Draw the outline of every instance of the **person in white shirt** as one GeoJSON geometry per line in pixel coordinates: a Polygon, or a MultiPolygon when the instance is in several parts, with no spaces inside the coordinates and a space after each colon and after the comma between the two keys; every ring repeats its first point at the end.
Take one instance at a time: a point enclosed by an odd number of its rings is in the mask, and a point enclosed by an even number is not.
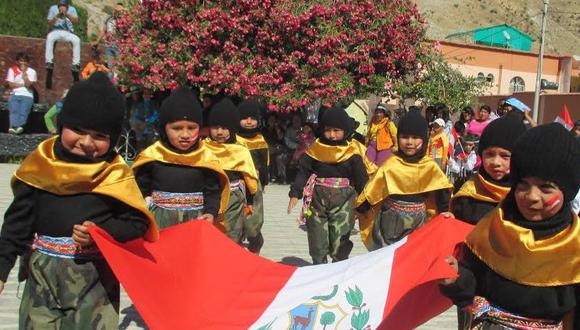
{"type": "Polygon", "coordinates": [[[79,80],[80,62],[81,55],[80,54],[81,50],[80,38],[74,34],[74,28],[73,24],[79,24],[79,19],[75,7],[69,5],[68,0],[59,0],[57,5],[50,6],[47,18],[50,29],[46,39],[45,56],[47,73],[46,82],[46,88],[50,89],[52,86],[52,74],[54,63],[54,46],[56,41],[61,41],[70,42],[73,47],[72,70],[73,79],[75,82],[79,80]]]}
{"type": "Polygon", "coordinates": [[[11,90],[10,96],[8,101],[9,117],[10,126],[8,132],[12,134],[20,134],[24,131],[23,127],[26,123],[33,104],[34,96],[33,86],[37,79],[37,75],[35,70],[29,67],[29,57],[26,53],[20,52],[16,56],[17,65],[9,68],[6,80],[11,90]]]}

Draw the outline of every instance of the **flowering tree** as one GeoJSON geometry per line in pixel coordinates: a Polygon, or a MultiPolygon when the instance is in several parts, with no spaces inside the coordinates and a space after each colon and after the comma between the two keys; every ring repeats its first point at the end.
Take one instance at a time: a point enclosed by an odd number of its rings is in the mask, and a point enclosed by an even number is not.
{"type": "Polygon", "coordinates": [[[185,84],[199,86],[212,93],[220,92],[243,97],[257,96],[268,102],[270,110],[287,110],[305,106],[320,98],[324,105],[349,97],[385,93],[385,88],[402,77],[416,74],[418,60],[425,51],[421,43],[424,35],[424,23],[415,5],[406,0],[325,0],[319,1],[267,0],[143,0],[118,22],[119,36],[121,81],[127,84],[136,84],[155,89],[172,89],[185,84]]]}

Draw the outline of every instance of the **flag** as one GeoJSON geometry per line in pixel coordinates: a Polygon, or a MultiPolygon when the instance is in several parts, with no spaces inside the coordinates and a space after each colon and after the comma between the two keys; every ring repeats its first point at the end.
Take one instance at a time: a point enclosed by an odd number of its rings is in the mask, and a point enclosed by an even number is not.
{"type": "Polygon", "coordinates": [[[438,292],[438,279],[458,276],[444,260],[444,256],[452,255],[458,243],[462,242],[473,227],[460,221],[439,216],[404,239],[390,246],[337,263],[302,267],[284,265],[252,254],[235,244],[210,224],[204,221],[192,221],[163,230],[158,241],[149,243],[141,239],[125,243],[118,243],[98,227],[91,228],[91,234],[101,251],[132,300],[143,319],[151,329],[319,329],[412,329],[448,309],[452,303],[438,292]]]}
{"type": "Polygon", "coordinates": [[[571,131],[574,126],[574,122],[571,117],[569,113],[569,111],[566,104],[564,104],[561,111],[557,117],[555,118],[554,122],[560,123],[562,125],[568,130],[571,131]]]}

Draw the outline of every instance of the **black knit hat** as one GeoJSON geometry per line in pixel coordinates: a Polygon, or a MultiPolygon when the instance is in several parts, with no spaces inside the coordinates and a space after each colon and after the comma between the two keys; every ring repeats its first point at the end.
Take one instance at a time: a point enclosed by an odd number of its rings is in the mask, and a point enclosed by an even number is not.
{"type": "Polygon", "coordinates": [[[95,72],[88,80],[79,82],[73,85],[69,91],[64,101],[62,109],[58,116],[59,132],[63,126],[73,128],[80,128],[92,130],[109,135],[112,148],[116,143],[121,132],[125,111],[125,102],[123,97],[103,72],[95,72]]]}
{"type": "Polygon", "coordinates": [[[491,147],[499,147],[507,150],[511,152],[513,149],[515,142],[526,130],[525,126],[522,121],[510,116],[505,116],[495,120],[488,124],[486,128],[484,129],[480,138],[478,153],[479,153],[480,157],[485,149],[491,147]]]}
{"type": "Polygon", "coordinates": [[[237,132],[239,128],[240,121],[240,117],[238,109],[230,99],[226,97],[221,100],[212,107],[209,113],[209,126],[220,126],[226,128],[233,134],[237,132]]]}
{"type": "Polygon", "coordinates": [[[354,128],[352,119],[348,115],[344,109],[339,107],[332,107],[326,110],[321,120],[322,129],[329,127],[338,128],[344,130],[344,134],[345,138],[350,136],[354,128]]]}
{"type": "Polygon", "coordinates": [[[423,139],[423,144],[426,145],[428,141],[428,124],[425,118],[421,114],[418,110],[413,109],[404,115],[399,121],[397,129],[397,138],[401,135],[412,135],[420,137],[423,139]]]}
{"type": "Polygon", "coordinates": [[[172,93],[163,103],[160,109],[159,126],[163,132],[166,124],[181,120],[191,121],[201,125],[202,121],[202,107],[196,95],[187,87],[182,87],[172,92],[172,93]]]}
{"type": "Polygon", "coordinates": [[[259,120],[260,118],[261,106],[258,101],[257,101],[253,99],[247,99],[249,100],[245,100],[238,104],[238,108],[240,117],[240,119],[244,119],[250,117],[259,120]]]}
{"type": "Polygon", "coordinates": [[[580,186],[580,142],[559,123],[551,123],[533,128],[527,131],[517,140],[513,149],[511,160],[511,179],[513,187],[527,177],[537,177],[554,182],[560,187],[564,194],[564,199],[566,203],[574,199],[580,186]]]}

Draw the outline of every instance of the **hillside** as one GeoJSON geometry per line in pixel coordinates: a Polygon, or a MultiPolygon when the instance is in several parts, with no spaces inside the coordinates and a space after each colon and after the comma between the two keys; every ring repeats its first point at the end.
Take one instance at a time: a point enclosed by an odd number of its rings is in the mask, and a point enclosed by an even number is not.
{"type": "MultiPolygon", "coordinates": [[[[509,24],[532,36],[535,50],[539,49],[539,36],[542,18],[543,0],[416,0],[421,12],[428,21],[428,37],[434,39],[442,39],[447,35],[455,32],[464,31],[487,26],[502,24],[509,24]]],[[[551,53],[580,55],[580,12],[580,0],[551,0],[549,4],[546,45],[546,52],[551,53]]],[[[89,13],[88,34],[96,33],[98,25],[107,18],[106,7],[112,6],[117,0],[74,0],[74,4],[85,7],[89,13]]]]}

